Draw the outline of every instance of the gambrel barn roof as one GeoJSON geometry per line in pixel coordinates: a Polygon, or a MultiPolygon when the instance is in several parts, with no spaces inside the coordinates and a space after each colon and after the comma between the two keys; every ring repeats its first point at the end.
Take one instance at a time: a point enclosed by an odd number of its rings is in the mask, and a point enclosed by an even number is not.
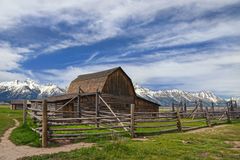
{"type": "MultiPolygon", "coordinates": [[[[111,69],[98,72],[88,74],[80,75],[74,80],[71,83],[68,89],[68,93],[78,93],[79,87],[85,92],[88,93],[95,92],[97,91],[102,92],[105,85],[109,77],[109,76],[118,71],[122,72],[123,74],[128,80],[131,84],[130,88],[134,90],[134,88],[131,80],[127,75],[122,69],[121,67],[117,67],[111,69]]],[[[134,93],[135,95],[135,92],[134,93]]]]}
{"type": "MultiPolygon", "coordinates": [[[[139,97],[135,92],[135,90],[132,81],[128,76],[123,70],[121,67],[118,67],[114,68],[98,72],[88,74],[80,75],[74,80],[70,83],[67,94],[75,94],[79,92],[79,86],[83,92],[86,93],[93,93],[97,91],[105,93],[109,93],[112,92],[108,90],[109,86],[111,86],[110,88],[117,85],[117,87],[114,92],[120,90],[125,87],[124,91],[125,90],[129,90],[128,91],[132,97],[133,96],[137,98],[137,99],[141,99],[147,102],[151,103],[155,105],[161,105],[154,102],[146,99],[142,97],[139,97]],[[127,84],[124,87],[122,82],[118,85],[116,81],[121,81],[121,77],[123,78],[125,82],[127,81],[127,84]]],[[[124,93],[120,93],[119,95],[124,95],[124,93]]]]}

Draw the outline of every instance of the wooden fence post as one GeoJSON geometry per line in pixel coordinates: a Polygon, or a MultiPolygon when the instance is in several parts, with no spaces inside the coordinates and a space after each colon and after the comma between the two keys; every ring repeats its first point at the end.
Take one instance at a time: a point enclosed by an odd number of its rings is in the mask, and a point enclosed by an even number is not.
{"type": "Polygon", "coordinates": [[[182,132],[182,126],[180,112],[180,107],[178,106],[176,110],[177,126],[179,132],[182,132]]]}
{"type": "Polygon", "coordinates": [[[12,110],[16,110],[16,105],[12,104],[11,107],[12,110]]]}
{"type": "Polygon", "coordinates": [[[27,121],[27,100],[24,100],[23,103],[23,125],[26,125],[27,121]]]}
{"type": "Polygon", "coordinates": [[[131,110],[130,108],[131,112],[130,110],[131,114],[131,118],[130,127],[131,137],[134,138],[135,138],[136,134],[135,136],[135,126],[134,128],[135,122],[134,114],[135,110],[135,104],[131,104],[131,110]]]}
{"type": "Polygon", "coordinates": [[[212,106],[212,110],[214,113],[214,103],[212,101],[211,105],[212,103],[211,108],[212,106]]]}
{"type": "Polygon", "coordinates": [[[95,108],[96,116],[95,114],[96,117],[96,127],[99,127],[99,119],[97,119],[98,116],[99,118],[99,94],[97,90],[95,100],[95,108]]]}
{"type": "Polygon", "coordinates": [[[184,112],[187,113],[187,105],[185,100],[184,103],[184,112]]]}
{"type": "Polygon", "coordinates": [[[180,107],[180,108],[179,112],[183,112],[183,104],[182,100],[181,100],[178,107],[180,107]]]}
{"type": "Polygon", "coordinates": [[[81,110],[81,105],[80,107],[81,101],[81,95],[80,88],[79,86],[78,93],[77,106],[77,117],[80,118],[81,118],[81,113],[82,115],[81,110]]]}
{"type": "Polygon", "coordinates": [[[206,109],[205,112],[206,123],[208,127],[211,127],[211,123],[208,110],[208,107],[204,108],[206,109]]]}
{"type": "Polygon", "coordinates": [[[201,112],[203,112],[203,104],[202,100],[199,100],[200,113],[201,112]]]}
{"type": "Polygon", "coordinates": [[[47,147],[48,145],[48,124],[47,109],[47,102],[48,101],[44,100],[42,102],[42,147],[47,147]]]}
{"type": "Polygon", "coordinates": [[[227,105],[226,117],[227,115],[227,123],[231,123],[231,119],[229,107],[227,105]]]}
{"type": "Polygon", "coordinates": [[[174,102],[172,102],[172,112],[175,112],[175,109],[174,102]]]}
{"type": "MultiPolygon", "coordinates": [[[[31,118],[33,119],[33,123],[36,124],[37,123],[37,119],[35,117],[31,118]]],[[[36,101],[34,104],[35,108],[36,109],[37,109],[38,103],[36,101]]],[[[37,116],[37,112],[36,111],[32,111],[33,115],[36,116],[37,116]]],[[[31,103],[31,108],[34,108],[33,105],[33,103],[31,103]]]]}
{"type": "Polygon", "coordinates": [[[199,104],[197,100],[195,100],[195,109],[198,110],[199,104]]]}
{"type": "Polygon", "coordinates": [[[230,100],[230,111],[234,111],[233,102],[234,101],[230,100]]]}
{"type": "Polygon", "coordinates": [[[231,98],[230,103],[230,114],[233,119],[236,119],[237,115],[236,117],[235,113],[234,111],[238,108],[235,109],[235,105],[232,103],[234,102],[231,98]]]}
{"type": "Polygon", "coordinates": [[[236,110],[238,110],[238,108],[237,101],[235,99],[235,104],[234,105],[236,110]]]}

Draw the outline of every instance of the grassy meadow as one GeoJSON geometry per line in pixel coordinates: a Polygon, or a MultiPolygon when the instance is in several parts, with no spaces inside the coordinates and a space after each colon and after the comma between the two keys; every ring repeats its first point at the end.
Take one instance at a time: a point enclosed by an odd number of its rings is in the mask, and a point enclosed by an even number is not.
{"type": "MultiPolygon", "coordinates": [[[[69,152],[63,152],[55,154],[37,156],[22,158],[28,160],[32,159],[35,160],[63,160],[68,159],[75,160],[102,160],[120,160],[124,159],[137,160],[141,159],[152,160],[173,160],[177,159],[182,160],[203,160],[201,159],[212,160],[216,159],[225,160],[240,160],[240,120],[238,121],[234,121],[230,124],[219,125],[219,126],[212,128],[205,128],[189,132],[177,133],[178,132],[151,136],[137,140],[131,140],[128,136],[122,137],[115,137],[109,140],[109,139],[92,139],[92,142],[96,142],[95,147],[79,149],[69,152]]],[[[30,126],[32,125],[30,120],[26,126],[22,126],[22,111],[11,111],[8,106],[0,106],[0,135],[1,137],[6,129],[14,125],[13,117],[21,122],[20,126],[13,131],[10,138],[16,145],[28,145],[38,147],[40,146],[38,135],[31,131],[30,126]]],[[[199,125],[205,125],[205,122],[197,122],[194,124],[186,124],[192,126],[199,125]]],[[[140,132],[150,131],[149,129],[145,130],[139,129],[140,132]]],[[[150,124],[142,123],[141,126],[146,126],[150,124]]]]}
{"type": "Polygon", "coordinates": [[[204,159],[209,160],[219,159],[226,160],[240,160],[240,151],[239,146],[234,146],[234,143],[240,142],[240,125],[239,121],[231,124],[227,124],[223,126],[219,126],[215,128],[205,128],[201,130],[197,131],[181,133],[174,133],[164,134],[156,136],[150,137],[143,141],[135,140],[131,140],[127,138],[120,138],[116,140],[112,141],[104,141],[100,142],[94,147],[75,150],[67,153],[64,152],[50,155],[37,156],[25,158],[25,160],[61,160],[65,159],[78,160],[82,159],[85,160],[120,160],[124,159],[137,160],[141,159],[152,160],[173,160],[177,159],[182,160],[200,160],[204,159]]]}

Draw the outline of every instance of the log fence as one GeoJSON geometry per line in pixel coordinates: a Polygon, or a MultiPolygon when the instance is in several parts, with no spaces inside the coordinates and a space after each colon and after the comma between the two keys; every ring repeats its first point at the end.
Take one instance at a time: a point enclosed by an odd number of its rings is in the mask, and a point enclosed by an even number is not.
{"type": "Polygon", "coordinates": [[[83,109],[74,111],[52,110],[48,110],[48,103],[45,99],[41,103],[42,107],[38,109],[25,106],[23,111],[23,121],[25,125],[27,122],[27,115],[31,116],[36,127],[31,128],[34,132],[38,133],[41,138],[42,143],[42,147],[47,147],[50,141],[69,140],[75,140],[96,137],[116,136],[120,135],[124,136],[129,135],[133,138],[141,136],[171,132],[181,132],[203,127],[211,127],[212,125],[224,123],[231,123],[231,121],[240,118],[240,111],[233,111],[228,108],[222,110],[218,110],[211,108],[200,106],[202,107],[197,107],[190,111],[186,111],[185,104],[183,110],[178,106],[174,106],[171,111],[163,112],[139,112],[135,111],[135,105],[131,104],[129,108],[129,113],[118,113],[113,111],[108,103],[98,94],[96,97],[95,109],[92,111],[83,110],[83,109]],[[110,111],[101,110],[100,103],[103,103],[110,111]]]}

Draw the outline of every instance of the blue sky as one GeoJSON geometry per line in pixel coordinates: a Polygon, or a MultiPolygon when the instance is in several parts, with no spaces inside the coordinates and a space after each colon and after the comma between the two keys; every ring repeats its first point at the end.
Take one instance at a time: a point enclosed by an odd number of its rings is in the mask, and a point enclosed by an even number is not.
{"type": "Polygon", "coordinates": [[[55,83],[63,87],[67,86],[77,75],[120,66],[127,72],[134,82],[152,89],[169,89],[176,88],[191,91],[210,90],[221,96],[240,96],[240,0],[214,0],[208,1],[178,0],[169,1],[165,0],[124,0],[66,0],[0,0],[0,81],[4,81],[30,78],[43,83],[55,83]]]}

